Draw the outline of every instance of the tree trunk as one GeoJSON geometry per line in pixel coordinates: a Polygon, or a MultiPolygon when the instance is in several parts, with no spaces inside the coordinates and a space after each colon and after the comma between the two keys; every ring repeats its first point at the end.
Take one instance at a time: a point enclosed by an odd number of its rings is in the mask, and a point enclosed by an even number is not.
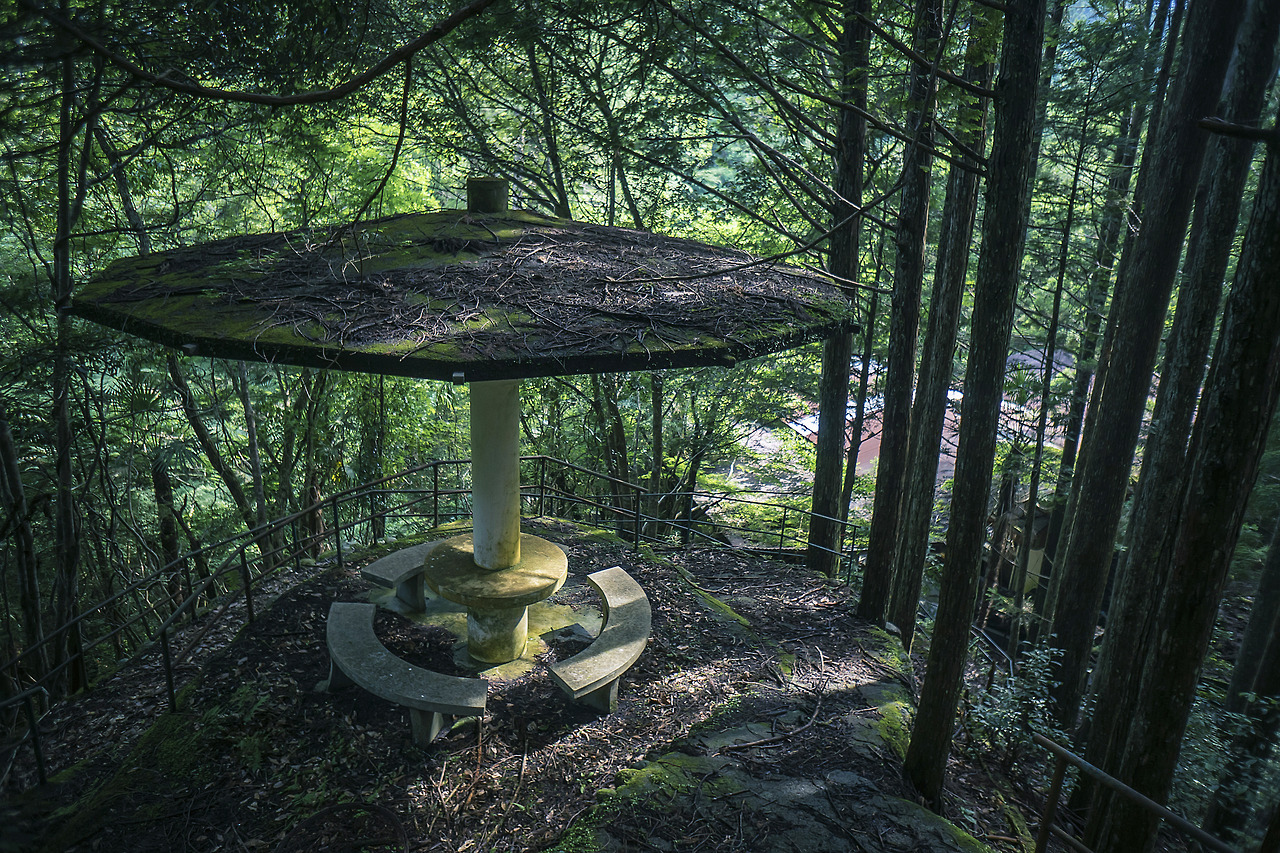
{"type": "MultiPolygon", "coordinates": [[[[1094,359],[1099,353],[1099,330],[1125,222],[1128,195],[1142,131],[1150,104],[1146,98],[1138,97],[1126,114],[1108,172],[1106,199],[1101,219],[1094,271],[1087,289],[1085,326],[1077,355],[1076,377],[1064,433],[1064,440],[1044,558],[1052,573],[1050,589],[1041,609],[1045,626],[1052,624],[1063,575],[1059,569],[1058,551],[1064,529],[1068,530],[1078,494],[1075,470],[1079,465],[1078,452],[1086,407],[1094,377],[1094,359]]],[[[1170,0],[1163,0],[1157,5],[1140,75],[1144,80],[1152,73],[1167,20],[1170,0]]],[[[1167,65],[1161,69],[1161,76],[1167,73],[1167,65]]]]}
{"type": "MultiPolygon", "coordinates": [[[[79,126],[73,115],[77,95],[74,59],[69,56],[62,60],[57,167],[58,186],[55,236],[53,250],[53,294],[56,312],[52,380],[55,462],[54,542],[55,560],[52,619],[57,626],[70,624],[78,612],[80,559],[78,514],[75,479],[72,468],[74,438],[70,418],[71,381],[73,373],[71,361],[71,321],[68,312],[72,292],[71,235],[79,210],[79,199],[72,199],[72,155],[79,126]]],[[[63,670],[56,683],[70,693],[85,686],[86,680],[81,645],[81,626],[77,623],[54,641],[51,667],[63,670]]],[[[82,164],[79,186],[84,187],[82,164]]]]}
{"type": "Polygon", "coordinates": [[[649,534],[655,536],[660,535],[659,510],[663,485],[664,457],[664,378],[660,372],[651,372],[649,376],[650,382],[651,426],[651,469],[648,486],[649,496],[649,503],[646,509],[651,518],[649,534]]]}
{"type": "Polygon", "coordinates": [[[1246,705],[1245,694],[1251,692],[1260,670],[1260,663],[1269,646],[1276,642],[1275,635],[1280,629],[1280,520],[1278,520],[1261,573],[1250,615],[1234,665],[1224,704],[1228,713],[1241,713],[1246,705]]]}
{"type": "Polygon", "coordinates": [[[555,119],[555,107],[551,100],[537,56],[534,43],[530,41],[527,48],[530,77],[538,103],[541,128],[544,138],[554,186],[554,212],[557,217],[568,219],[573,217],[565,184],[563,165],[559,150],[555,119]]]}
{"type": "MultiPolygon", "coordinates": [[[[836,195],[831,204],[832,222],[828,268],[838,281],[854,282],[860,278],[860,239],[866,121],[859,109],[865,110],[867,54],[870,33],[862,17],[867,12],[867,0],[847,0],[840,42],[841,101],[855,106],[838,111],[835,173],[836,195]]],[[[849,394],[850,364],[854,343],[852,332],[824,342],[819,397],[819,420],[807,556],[807,563],[811,570],[831,576],[838,570],[848,510],[841,507],[849,394]]]]}
{"type": "Polygon", "coordinates": [[[866,404],[869,389],[870,365],[873,355],[876,320],[880,295],[873,292],[868,310],[859,370],[858,390],[855,396],[855,411],[849,430],[849,441],[846,449],[845,470],[840,501],[840,519],[845,522],[849,521],[853,489],[857,474],[857,470],[865,422],[866,404]]]}
{"type": "MultiPolygon", "coordinates": [[[[592,394],[592,405],[603,442],[606,470],[611,477],[624,482],[630,482],[628,452],[625,427],[618,408],[616,378],[593,374],[591,378],[592,394]]],[[[610,502],[618,511],[617,521],[619,528],[628,523],[632,493],[617,491],[622,487],[612,483],[608,487],[610,491],[610,502]]]]}
{"type": "MultiPolygon", "coordinates": [[[[1166,344],[1158,393],[1130,517],[1126,554],[1114,588],[1104,643],[1099,661],[1097,697],[1085,759],[1111,773],[1123,747],[1151,631],[1152,602],[1158,601],[1164,582],[1159,569],[1168,565],[1166,549],[1172,535],[1168,499],[1177,489],[1185,470],[1187,443],[1219,307],[1223,280],[1236,229],[1254,146],[1246,140],[1223,136],[1214,138],[1202,176],[1172,331],[1166,344]]],[[[1252,125],[1259,121],[1280,30],[1280,5],[1254,2],[1244,24],[1219,114],[1232,121],[1252,125]]]]}
{"type": "Polygon", "coordinates": [[[186,565],[181,559],[178,522],[172,483],[163,451],[159,451],[150,461],[150,470],[157,511],[162,566],[167,569],[168,576],[167,585],[172,605],[176,609],[183,599],[181,581],[186,565]]]}
{"type": "Polygon", "coordinates": [[[1258,850],[1258,853],[1280,853],[1280,804],[1274,808],[1264,840],[1258,850]]]}
{"type": "MultiPolygon", "coordinates": [[[[978,197],[978,173],[952,165],[949,173],[938,246],[938,258],[916,393],[911,416],[906,487],[893,576],[894,582],[888,618],[899,628],[905,649],[911,650],[922,585],[933,510],[939,455],[947,407],[947,393],[951,384],[962,297],[968,268],[978,197]]],[[[990,87],[995,65],[983,55],[1000,22],[995,9],[979,8],[973,12],[964,77],[982,87],[990,87]]],[[[985,150],[987,99],[973,96],[965,103],[961,139],[971,150],[985,150]]]]}
{"type": "MultiPolygon", "coordinates": [[[[1091,124],[1093,103],[1091,97],[1083,107],[1076,158],[1073,167],[1057,260],[1057,272],[1052,310],[1044,349],[1045,361],[1042,374],[1035,446],[1032,462],[1024,522],[1013,580],[1014,604],[1009,633],[1007,650],[1011,658],[1016,659],[1019,653],[1023,628],[1023,612],[1025,589],[1039,504],[1039,490],[1053,379],[1056,365],[1057,343],[1061,307],[1076,211],[1076,203],[1088,146],[1087,139],[1091,124]]],[[[1056,30],[1061,21],[1063,4],[1059,1],[1055,6],[1053,23],[1056,30]]]]}
{"type": "MultiPolygon", "coordinates": [[[[914,133],[905,153],[895,239],[896,249],[881,437],[872,520],[857,616],[878,623],[884,620],[891,590],[906,476],[912,401],[930,197],[935,89],[935,79],[929,71],[916,64],[912,67],[907,124],[914,133]]],[[[916,8],[913,47],[921,56],[934,57],[941,39],[941,0],[919,0],[916,8]]]]}
{"type": "MultiPolygon", "coordinates": [[[[1273,284],[1280,278],[1280,208],[1280,155],[1272,148],[1264,163],[1254,207],[1223,318],[1217,347],[1193,430],[1187,485],[1181,492],[1166,589],[1156,616],[1154,642],[1143,672],[1142,695],[1135,708],[1135,726],[1122,762],[1130,785],[1161,803],[1167,796],[1197,684],[1248,497],[1254,482],[1280,388],[1280,293],[1273,284]]],[[[1150,850],[1158,827],[1154,815],[1117,800],[1099,853],[1150,850]]],[[[1197,11],[1217,17],[1210,34],[1225,26],[1232,36],[1238,19],[1217,3],[1209,11],[1204,3],[1189,10],[1187,44],[1211,53],[1223,48],[1222,42],[1195,39],[1197,11]]]]}
{"type": "Polygon", "coordinates": [[[945,564],[938,611],[919,707],[905,761],[905,770],[918,791],[936,807],[939,803],[968,647],[968,636],[979,578],[1006,360],[1029,212],[1031,184],[1036,165],[1031,162],[1045,16],[1044,0],[1008,4],[1002,45],[1000,74],[996,87],[996,111],[983,228],[984,237],[979,255],[955,481],[945,564]]]}
{"type": "MultiPolygon", "coordinates": [[[[1265,637],[1262,630],[1254,631],[1266,644],[1263,654],[1251,660],[1245,658],[1243,646],[1236,667],[1237,671],[1253,672],[1254,677],[1237,696],[1240,710],[1247,721],[1246,726],[1232,738],[1228,753],[1228,763],[1223,769],[1202,826],[1207,832],[1227,840],[1239,833],[1245,825],[1253,804],[1250,793],[1262,787],[1262,772],[1280,724],[1280,625],[1275,609],[1263,612],[1256,599],[1248,628],[1253,629],[1255,622],[1266,629],[1265,637]],[[1245,690],[1252,698],[1244,702],[1245,690]]],[[[1272,539],[1263,578],[1266,582],[1268,571],[1273,577],[1280,575],[1280,535],[1272,539]]]]}
{"type": "Polygon", "coordinates": [[[845,455],[846,421],[849,396],[850,367],[854,336],[850,333],[830,338],[823,343],[819,400],[819,418],[811,508],[806,556],[806,563],[810,570],[833,577],[838,569],[844,528],[838,519],[845,455]]]}
{"type": "MultiPolygon", "coordinates": [[[[28,505],[19,465],[19,454],[12,435],[4,403],[0,400],[0,498],[4,502],[5,527],[9,528],[16,544],[15,555],[19,605],[22,616],[22,640],[27,649],[34,648],[44,637],[42,619],[38,566],[31,517],[34,508],[28,505]]],[[[42,647],[33,658],[35,671],[27,674],[38,679],[48,672],[49,662],[46,648],[42,647]]]]}
{"type": "MultiPolygon", "coordinates": [[[[166,356],[170,376],[187,420],[196,436],[197,440],[214,470],[220,477],[235,505],[247,530],[253,531],[257,525],[256,513],[236,473],[226,461],[204,423],[197,406],[194,395],[186,380],[177,356],[169,351],[166,356]]],[[[260,542],[259,547],[264,548],[266,544],[260,542]]]]}
{"type": "MultiPolygon", "coordinates": [[[[236,387],[244,413],[247,448],[250,470],[250,480],[253,498],[253,512],[256,528],[265,527],[269,521],[266,504],[265,480],[261,458],[256,413],[249,394],[249,381],[246,362],[240,361],[234,374],[233,383],[236,387]]],[[[269,567],[275,565],[276,559],[279,533],[267,538],[266,543],[259,543],[269,567]]]]}
{"type": "Polygon", "coordinates": [[[1142,212],[1141,229],[1122,259],[1109,324],[1125,331],[1114,336],[1096,411],[1091,414],[1087,433],[1097,439],[1088,445],[1079,484],[1080,493],[1061,570],[1064,575],[1053,628],[1061,654],[1057,685],[1051,692],[1055,716],[1064,728],[1074,723],[1084,685],[1095,630],[1146,403],[1151,387],[1152,373],[1208,136],[1195,122],[1215,109],[1238,25],[1243,14],[1244,0],[1209,3],[1199,0],[1189,9],[1183,64],[1156,141],[1142,163],[1135,202],[1142,212]]]}

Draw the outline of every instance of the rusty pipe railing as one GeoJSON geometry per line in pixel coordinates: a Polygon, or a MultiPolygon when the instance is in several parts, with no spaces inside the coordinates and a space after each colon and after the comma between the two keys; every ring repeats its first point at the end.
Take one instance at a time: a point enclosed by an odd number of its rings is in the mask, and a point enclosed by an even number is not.
{"type": "Polygon", "coordinates": [[[1051,835],[1080,853],[1094,853],[1091,849],[1077,839],[1055,822],[1067,765],[1073,766],[1092,779],[1153,813],[1166,823],[1200,843],[1204,848],[1222,853],[1240,853],[1237,849],[1206,832],[1201,828],[1111,776],[1054,741],[1038,733],[1032,732],[1033,741],[1047,750],[1055,757],[1055,763],[1037,837],[1035,853],[1044,853],[1051,835]]]}
{"type": "MultiPolygon", "coordinates": [[[[136,627],[141,640],[126,652],[118,670],[157,648],[162,659],[169,708],[177,709],[175,668],[193,649],[212,623],[180,650],[171,649],[171,632],[201,613],[221,619],[233,601],[243,596],[246,618],[255,618],[254,588],[289,565],[299,568],[303,557],[322,547],[330,548],[338,561],[345,560],[343,535],[366,524],[373,528],[374,518],[417,519],[433,527],[469,515],[462,471],[469,459],[436,460],[331,495],[302,510],[187,553],[126,585],[108,598],[83,608],[75,618],[48,632],[43,640],[0,665],[0,682],[16,686],[14,693],[0,701],[0,720],[17,738],[8,742],[15,750],[29,742],[36,757],[40,781],[44,780],[46,754],[42,747],[36,701],[48,708],[57,698],[57,677],[75,660],[66,658],[55,668],[31,678],[23,677],[40,649],[93,622],[103,623],[105,631],[79,642],[78,660],[136,627]],[[131,595],[147,605],[118,620],[111,619],[111,606],[131,595]],[[328,514],[334,524],[319,534],[302,534],[299,529],[306,518],[328,514]],[[192,578],[192,567],[198,555],[212,567],[207,577],[192,578]],[[368,501],[369,511],[360,515],[360,502],[376,492],[384,501],[368,501]],[[166,586],[180,574],[180,601],[166,586]],[[23,712],[28,719],[25,733],[13,717],[23,712]],[[441,473],[457,468],[456,485],[441,473]],[[427,480],[426,485],[413,483],[418,474],[427,480]],[[207,610],[220,597],[223,603],[207,610]]],[[[521,460],[539,467],[536,485],[526,485],[523,498],[536,502],[537,514],[544,515],[551,498],[590,510],[597,522],[607,516],[630,529],[632,546],[663,540],[644,534],[645,522],[658,521],[672,529],[686,528],[690,539],[717,541],[690,519],[660,519],[643,511],[654,497],[641,486],[554,457],[530,456],[521,460]],[[604,484],[604,494],[557,489],[547,480],[548,465],[604,484]],[[616,498],[629,497],[631,507],[616,498]]],[[[805,515],[804,510],[777,503],[698,491],[680,492],[690,509],[695,501],[751,505],[805,515]]],[[[755,537],[802,542],[802,535],[789,534],[785,523],[779,532],[727,525],[755,537]]],[[[841,556],[851,560],[852,549],[841,556]]]]}

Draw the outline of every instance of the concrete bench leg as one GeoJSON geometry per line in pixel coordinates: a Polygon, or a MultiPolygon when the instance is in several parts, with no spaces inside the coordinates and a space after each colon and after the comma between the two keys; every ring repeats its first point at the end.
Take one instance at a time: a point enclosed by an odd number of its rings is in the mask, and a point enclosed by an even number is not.
{"type": "Polygon", "coordinates": [[[616,712],[618,705],[618,699],[619,679],[614,679],[595,690],[581,696],[578,701],[604,713],[610,714],[616,712]]]}
{"type": "Polygon", "coordinates": [[[419,572],[407,578],[396,586],[396,597],[414,612],[421,612],[425,610],[425,587],[423,574],[419,572]]]}
{"type": "Polygon", "coordinates": [[[354,682],[338,667],[331,660],[329,671],[329,678],[324,682],[318,685],[318,689],[324,692],[331,693],[343,689],[354,686],[354,682]]]}
{"type": "Polygon", "coordinates": [[[410,708],[412,739],[416,746],[426,747],[437,737],[443,726],[444,717],[441,713],[410,708]]]}

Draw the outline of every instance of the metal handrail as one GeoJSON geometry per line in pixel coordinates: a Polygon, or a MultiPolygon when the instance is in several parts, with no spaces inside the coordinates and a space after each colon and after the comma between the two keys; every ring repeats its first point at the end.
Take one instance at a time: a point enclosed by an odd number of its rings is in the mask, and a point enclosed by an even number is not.
{"type": "Polygon", "coordinates": [[[1050,834],[1082,853],[1094,852],[1057,824],[1055,820],[1066,768],[1069,763],[1099,783],[1132,801],[1209,849],[1223,853],[1240,853],[1237,849],[1206,832],[1200,827],[1121,782],[1054,741],[1036,732],[1032,732],[1032,740],[1055,756],[1055,764],[1036,842],[1035,853],[1045,853],[1050,834]]]}
{"type": "MultiPolygon", "coordinates": [[[[0,675],[8,674],[16,684],[21,666],[42,648],[85,624],[125,596],[149,592],[157,585],[169,585],[180,572],[182,598],[174,604],[174,595],[165,589],[162,601],[140,609],[92,640],[81,642],[76,656],[69,656],[18,693],[0,701],[0,712],[23,704],[29,717],[28,732],[17,745],[30,741],[36,754],[40,779],[44,781],[44,758],[32,700],[43,694],[46,706],[51,702],[50,684],[68,667],[134,625],[168,612],[156,628],[142,630],[145,638],[115,669],[120,670],[159,646],[164,668],[169,709],[177,710],[174,669],[197,644],[204,631],[177,654],[170,647],[170,632],[185,620],[195,620],[203,603],[224,599],[213,611],[213,620],[221,617],[242,592],[248,622],[254,619],[253,589],[267,578],[329,542],[339,566],[344,563],[343,533],[378,518],[430,518],[432,527],[470,514],[461,503],[471,493],[467,488],[442,487],[441,469],[468,467],[469,459],[434,460],[336,493],[304,509],[189,552],[130,583],[106,599],[90,605],[66,623],[48,632],[40,642],[0,665],[0,675]],[[407,499],[397,504],[377,507],[364,514],[343,519],[339,509],[370,496],[405,495],[407,499]],[[328,512],[333,524],[320,533],[301,537],[297,526],[303,519],[328,512]],[[193,582],[191,566],[197,556],[223,558],[206,576],[193,582]],[[431,487],[393,486],[431,470],[431,487]],[[430,512],[412,512],[430,501],[430,512]],[[442,499],[454,501],[454,508],[442,507],[442,499]],[[279,545],[270,544],[278,534],[285,540],[279,545]]],[[[632,525],[632,544],[669,541],[643,532],[647,523],[656,522],[694,537],[721,544],[692,521],[691,513],[695,500],[750,504],[783,510],[783,529],[777,533],[730,525],[721,526],[772,537],[786,537],[786,513],[813,516],[812,512],[782,504],[694,490],[671,493],[685,499],[688,513],[684,518],[659,518],[643,510],[657,495],[648,493],[642,486],[553,457],[538,455],[521,458],[539,467],[539,483],[522,486],[522,499],[535,500],[541,516],[549,498],[593,509],[597,523],[605,512],[613,515],[616,523],[632,525]],[[569,492],[547,484],[546,466],[556,465],[626,491],[601,494],[569,492]],[[633,505],[625,508],[609,500],[626,497],[633,505]]],[[[847,559],[854,552],[823,549],[847,559]]]]}

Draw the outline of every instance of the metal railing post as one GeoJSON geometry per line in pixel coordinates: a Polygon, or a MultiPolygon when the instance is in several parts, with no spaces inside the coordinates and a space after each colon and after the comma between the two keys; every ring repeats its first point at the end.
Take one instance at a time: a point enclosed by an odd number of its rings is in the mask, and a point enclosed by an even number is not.
{"type": "Polygon", "coordinates": [[[440,493],[439,470],[439,463],[437,462],[432,465],[433,479],[433,528],[439,527],[439,501],[440,493]]]}
{"type": "Polygon", "coordinates": [[[337,563],[339,569],[345,569],[341,535],[341,529],[338,500],[336,495],[331,498],[331,502],[333,519],[333,526],[335,538],[335,547],[337,563]]]}
{"type": "Polygon", "coordinates": [[[168,628],[164,627],[160,632],[160,636],[166,681],[166,686],[169,705],[171,711],[176,712],[177,710],[173,668],[168,637],[168,628]]]}
{"type": "Polygon", "coordinates": [[[244,549],[240,550],[240,562],[242,583],[244,588],[246,604],[247,619],[250,623],[255,620],[251,588],[251,580],[244,549]]]}
{"type": "Polygon", "coordinates": [[[785,547],[785,536],[787,525],[788,507],[784,506],[783,509],[779,533],[779,548],[785,547]]]}
{"type": "Polygon", "coordinates": [[[1044,811],[1042,815],[1036,841],[1035,853],[1045,853],[1055,817],[1066,767],[1066,760],[1057,756],[1044,811]]]}
{"type": "Polygon", "coordinates": [[[641,514],[642,498],[642,491],[638,486],[633,491],[635,525],[634,532],[634,547],[638,550],[641,544],[641,538],[642,518],[641,514]]]}
{"type": "Polygon", "coordinates": [[[301,559],[302,547],[300,539],[300,535],[298,519],[294,518],[291,525],[293,540],[292,548],[294,557],[295,569],[300,571],[301,567],[301,559]]]}
{"type": "Polygon", "coordinates": [[[539,488],[538,511],[538,517],[545,517],[546,481],[547,456],[540,457],[539,474],[539,488]]]}

